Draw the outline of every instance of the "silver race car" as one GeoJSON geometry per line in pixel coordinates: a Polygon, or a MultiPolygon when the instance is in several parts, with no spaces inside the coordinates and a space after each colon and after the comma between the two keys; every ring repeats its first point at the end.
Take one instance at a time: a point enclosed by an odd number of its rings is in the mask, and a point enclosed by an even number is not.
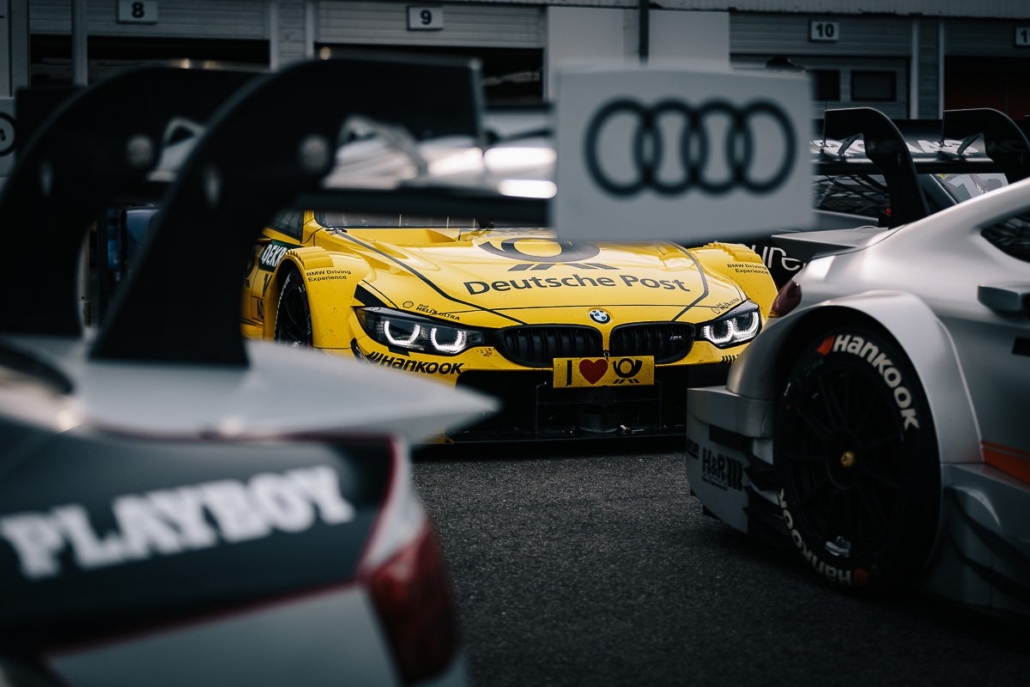
{"type": "Polygon", "coordinates": [[[819,576],[846,588],[872,590],[916,584],[933,593],[994,614],[1030,615],[1030,196],[1030,181],[1020,181],[893,230],[874,227],[780,237],[786,250],[811,262],[780,291],[770,325],[733,366],[726,386],[690,390],[686,466],[690,487],[707,511],[737,529],[796,547],[819,576]]]}

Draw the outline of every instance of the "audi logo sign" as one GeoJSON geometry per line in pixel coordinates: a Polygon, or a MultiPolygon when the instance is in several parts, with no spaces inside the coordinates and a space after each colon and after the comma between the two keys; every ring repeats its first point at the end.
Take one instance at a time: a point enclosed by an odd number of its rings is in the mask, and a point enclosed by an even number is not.
{"type": "MultiPolygon", "coordinates": [[[[675,196],[694,189],[717,196],[741,188],[757,194],[773,192],[784,184],[793,168],[796,155],[797,140],[789,118],[778,104],[767,101],[756,101],[739,108],[724,100],[712,100],[696,108],[679,99],[664,100],[651,108],[626,98],[605,104],[589,121],[583,146],[588,174],[597,185],[612,195],[632,196],[649,188],[659,195],[675,196]],[[610,177],[601,158],[602,138],[606,128],[621,117],[628,116],[633,122],[633,132],[628,142],[632,150],[631,178],[621,181],[610,177]],[[765,179],[754,178],[756,138],[756,122],[767,117],[778,129],[772,134],[782,139],[783,154],[776,169],[765,179]],[[722,128],[712,122],[722,119],[722,128]]],[[[626,141],[624,130],[614,135],[626,141]]]]}
{"type": "Polygon", "coordinates": [[[812,225],[811,174],[809,148],[811,114],[807,76],[795,74],[621,66],[611,70],[562,71],[557,106],[557,196],[552,207],[552,223],[562,237],[619,240],[663,239],[702,243],[714,240],[741,240],[772,231],[807,228],[812,225]]]}

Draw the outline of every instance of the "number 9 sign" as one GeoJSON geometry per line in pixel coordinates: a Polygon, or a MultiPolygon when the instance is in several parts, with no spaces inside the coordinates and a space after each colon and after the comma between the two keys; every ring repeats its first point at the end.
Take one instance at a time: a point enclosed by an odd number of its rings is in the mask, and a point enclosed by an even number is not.
{"type": "Polygon", "coordinates": [[[443,8],[439,6],[408,6],[408,30],[442,30],[444,27],[443,14],[443,8]]]}

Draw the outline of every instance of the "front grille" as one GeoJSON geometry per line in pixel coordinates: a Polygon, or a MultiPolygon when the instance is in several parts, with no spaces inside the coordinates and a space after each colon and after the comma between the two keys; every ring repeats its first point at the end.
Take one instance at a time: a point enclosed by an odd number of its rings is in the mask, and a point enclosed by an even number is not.
{"type": "Polygon", "coordinates": [[[655,386],[553,389],[551,371],[468,371],[459,376],[456,386],[482,392],[502,401],[501,411],[449,435],[454,440],[499,441],[511,438],[544,439],[626,436],[682,435],[687,417],[687,388],[725,384],[729,365],[709,364],[655,369],[655,386]]]}
{"type": "Polygon", "coordinates": [[[598,330],[588,327],[572,326],[531,325],[507,328],[500,331],[500,351],[508,359],[517,364],[532,367],[552,367],[554,358],[599,356],[603,354],[601,334],[598,330]]]}
{"type": "Polygon", "coordinates": [[[653,355],[656,363],[669,363],[677,361],[686,356],[691,350],[695,334],[694,326],[686,323],[666,323],[625,324],[612,330],[610,341],[610,350],[612,355],[630,356],[653,355]]]}

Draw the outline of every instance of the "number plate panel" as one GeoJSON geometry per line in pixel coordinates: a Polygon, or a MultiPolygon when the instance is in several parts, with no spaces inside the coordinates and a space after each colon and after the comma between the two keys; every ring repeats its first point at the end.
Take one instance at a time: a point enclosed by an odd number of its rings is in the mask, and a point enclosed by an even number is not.
{"type": "Polygon", "coordinates": [[[654,384],[654,356],[614,356],[607,358],[555,358],[553,370],[553,387],[558,388],[613,386],[649,386],[654,384]]]}

